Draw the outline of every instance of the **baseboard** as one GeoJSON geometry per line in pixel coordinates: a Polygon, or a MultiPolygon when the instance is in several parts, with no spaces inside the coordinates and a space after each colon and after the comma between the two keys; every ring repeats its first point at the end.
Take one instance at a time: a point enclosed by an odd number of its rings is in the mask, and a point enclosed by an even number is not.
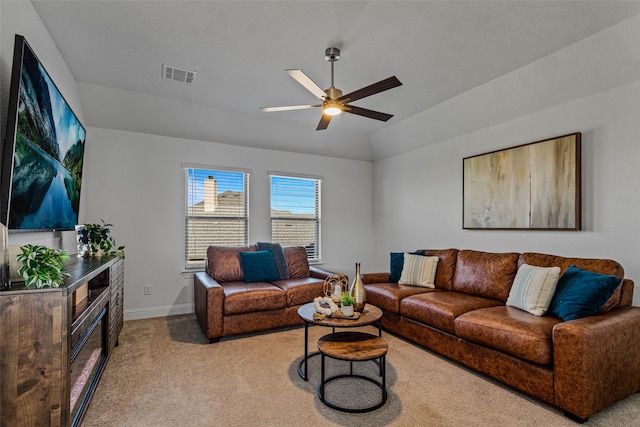
{"type": "Polygon", "coordinates": [[[186,304],[179,304],[168,306],[153,307],[124,310],[124,320],[136,320],[149,318],[170,316],[184,314],[189,314],[195,312],[193,303],[188,303],[186,304]]]}

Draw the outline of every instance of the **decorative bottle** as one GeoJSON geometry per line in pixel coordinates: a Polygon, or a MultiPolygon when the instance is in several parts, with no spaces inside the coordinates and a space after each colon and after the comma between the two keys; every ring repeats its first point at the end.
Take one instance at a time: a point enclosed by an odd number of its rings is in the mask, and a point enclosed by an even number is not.
{"type": "Polygon", "coordinates": [[[352,297],[354,297],[355,301],[353,305],[356,312],[363,312],[366,301],[366,291],[362,280],[360,274],[360,264],[358,261],[356,264],[356,273],[349,292],[352,297]]]}

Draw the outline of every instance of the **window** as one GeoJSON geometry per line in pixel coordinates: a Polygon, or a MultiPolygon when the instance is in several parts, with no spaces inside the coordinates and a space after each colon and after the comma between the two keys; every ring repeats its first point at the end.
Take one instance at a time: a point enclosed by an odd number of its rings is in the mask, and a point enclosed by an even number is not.
{"type": "Polygon", "coordinates": [[[185,232],[185,263],[187,268],[203,266],[206,255],[206,251],[209,245],[217,244],[222,245],[246,245],[248,238],[248,224],[247,193],[249,172],[245,171],[218,170],[190,167],[185,167],[186,199],[185,232]]]}
{"type": "Polygon", "coordinates": [[[321,178],[305,178],[274,174],[270,174],[271,204],[271,241],[285,246],[294,245],[306,247],[309,262],[320,261],[321,257],[320,233],[321,227],[321,213],[320,198],[321,178]]]}

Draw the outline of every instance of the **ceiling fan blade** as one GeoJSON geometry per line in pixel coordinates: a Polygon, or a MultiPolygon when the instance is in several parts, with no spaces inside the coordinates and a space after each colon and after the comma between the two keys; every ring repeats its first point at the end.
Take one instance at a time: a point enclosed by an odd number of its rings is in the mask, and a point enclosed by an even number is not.
{"type": "Polygon", "coordinates": [[[386,79],[370,85],[350,93],[338,98],[338,101],[345,101],[348,103],[385,91],[397,87],[403,84],[394,76],[393,76],[386,79]]]}
{"type": "Polygon", "coordinates": [[[316,131],[321,130],[323,130],[327,128],[331,120],[332,116],[324,114],[323,114],[318,125],[316,129],[316,131]]]}
{"type": "Polygon", "coordinates": [[[347,105],[349,106],[345,106],[344,111],[347,112],[365,117],[382,121],[387,122],[393,115],[372,110],[351,105],[347,105]]]}
{"type": "Polygon", "coordinates": [[[326,97],[326,93],[301,70],[299,69],[287,69],[286,72],[299,83],[303,86],[315,96],[320,99],[324,99],[326,97]]]}
{"type": "Polygon", "coordinates": [[[260,107],[261,110],[265,112],[269,112],[286,111],[295,110],[306,109],[316,107],[321,107],[321,103],[316,105],[302,105],[282,106],[264,107],[260,107]]]}

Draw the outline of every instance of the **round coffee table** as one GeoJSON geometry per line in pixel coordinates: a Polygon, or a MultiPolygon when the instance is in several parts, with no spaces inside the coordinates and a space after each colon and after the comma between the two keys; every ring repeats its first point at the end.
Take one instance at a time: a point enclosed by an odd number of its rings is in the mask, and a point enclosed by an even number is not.
{"type": "Polygon", "coordinates": [[[334,333],[336,328],[349,328],[365,326],[377,323],[378,329],[378,336],[382,337],[382,331],[380,321],[382,314],[382,310],[375,306],[370,304],[366,304],[363,311],[357,319],[341,318],[328,317],[321,319],[314,319],[315,307],[313,302],[302,305],[298,310],[298,314],[304,321],[305,328],[304,347],[304,357],[300,362],[298,366],[298,372],[301,378],[308,382],[308,359],[321,353],[316,352],[309,354],[308,349],[308,328],[310,324],[328,327],[332,327],[334,333]],[[304,363],[304,373],[302,369],[304,363]]]}
{"type": "Polygon", "coordinates": [[[318,348],[321,354],[321,381],[317,393],[320,400],[329,407],[336,410],[352,413],[360,413],[372,411],[383,406],[387,400],[386,381],[386,356],[388,349],[388,344],[383,338],[371,334],[360,332],[340,332],[328,334],[320,338],[318,342],[318,348]],[[325,389],[326,384],[344,378],[356,378],[370,382],[381,389],[381,397],[379,401],[370,406],[362,408],[349,408],[330,401],[326,398],[325,389]],[[379,360],[381,382],[364,375],[353,374],[353,362],[372,361],[379,360]],[[335,375],[329,378],[325,378],[325,356],[350,362],[350,372],[346,374],[335,375]]]}

